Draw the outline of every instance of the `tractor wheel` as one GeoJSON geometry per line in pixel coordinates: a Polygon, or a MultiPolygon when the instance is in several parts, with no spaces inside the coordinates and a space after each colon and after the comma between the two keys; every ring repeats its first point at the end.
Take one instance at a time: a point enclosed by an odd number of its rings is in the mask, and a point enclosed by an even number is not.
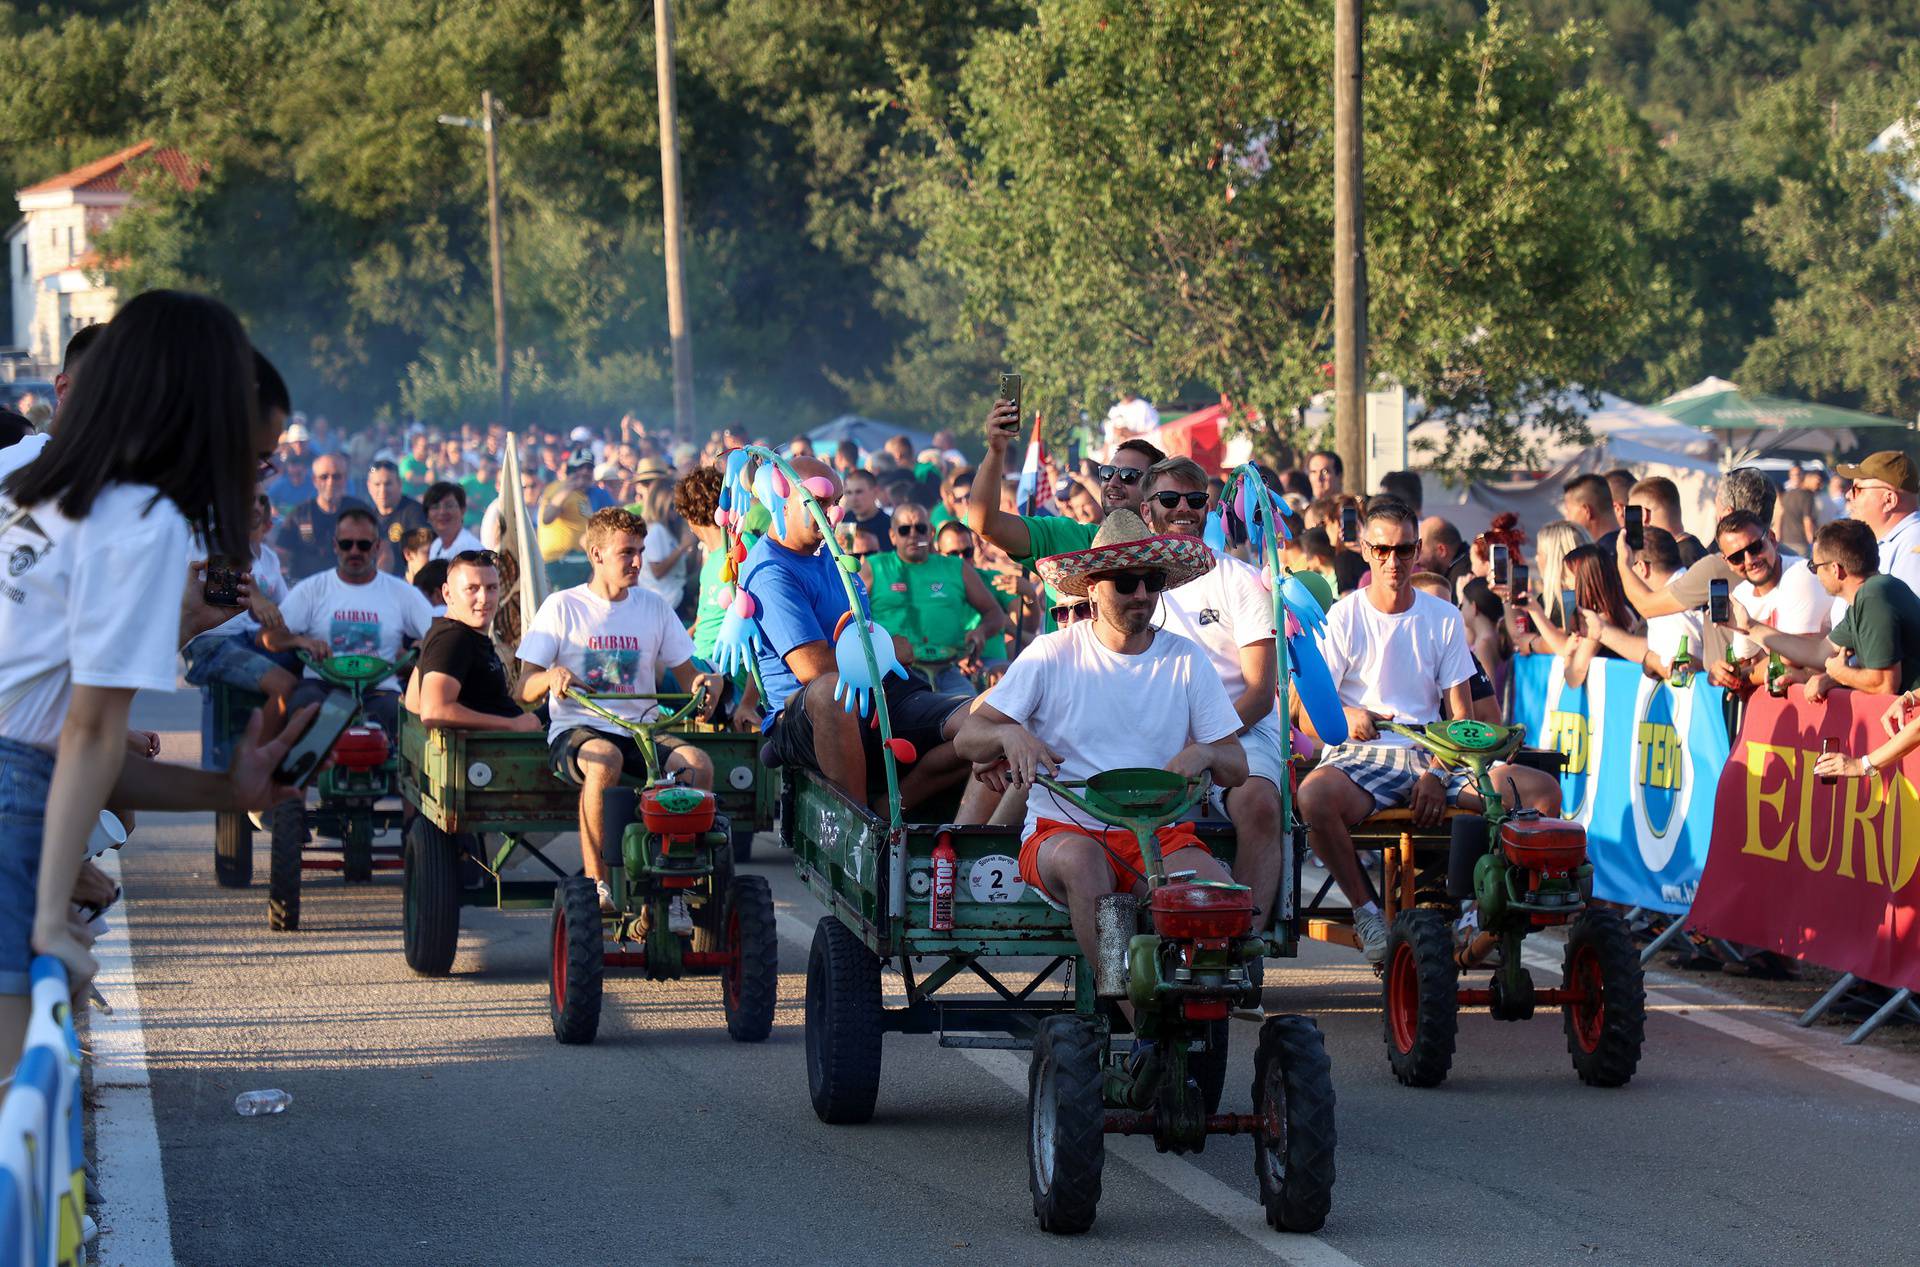
{"type": "Polygon", "coordinates": [[[1270,1017],[1262,1026],[1254,1064],[1253,1103],[1262,1124],[1255,1138],[1255,1167],[1261,1201],[1270,1225],[1280,1231],[1310,1233],[1322,1227],[1329,1211],[1335,1176],[1335,1099],[1329,1060],[1320,1031],[1313,1020],[1295,1014],[1270,1017]]]}
{"type": "Polygon", "coordinates": [[[1044,1231],[1060,1234],[1082,1233],[1094,1224],[1100,1194],[1104,1154],[1105,1106],[1102,1087],[1106,1037],[1094,1019],[1075,1015],[1048,1016],[1039,1027],[1031,1057],[1029,1081],[1029,1179],[1035,1213],[1044,1231]]]}
{"type": "Polygon", "coordinates": [[[353,815],[348,821],[341,841],[343,862],[343,880],[349,884],[370,883],[373,878],[372,827],[370,808],[353,815]]]}
{"type": "Polygon", "coordinates": [[[403,949],[407,965],[419,975],[442,978],[450,972],[456,953],[460,919],[460,850],[458,842],[423,816],[416,817],[406,839],[403,856],[403,949]]]}
{"type": "Polygon", "coordinates": [[[216,834],[214,868],[218,886],[228,888],[246,888],[251,886],[253,866],[251,824],[245,813],[220,813],[215,816],[216,834]]]}
{"type": "Polygon", "coordinates": [[[729,1036],[737,1042],[761,1042],[770,1035],[776,1004],[778,976],[778,937],[774,904],[768,880],[758,876],[735,877],[727,890],[725,921],[727,948],[735,960],[723,975],[723,1003],[729,1036]]]}
{"type": "Polygon", "coordinates": [[[1587,910],[1570,925],[1566,946],[1564,974],[1566,986],[1585,991],[1586,1002],[1563,1005],[1563,1024],[1573,1065],[1583,1082],[1593,1086],[1616,1087],[1625,1085],[1635,1073],[1644,1038],[1645,1010],[1644,976],[1639,957],[1626,924],[1611,911],[1587,910]]]}
{"type": "Polygon", "coordinates": [[[554,1036],[562,1044],[587,1044],[595,1039],[601,1011],[604,968],[604,935],[597,889],[590,877],[576,876],[562,881],[555,890],[550,951],[550,1011],[554,1036]]]}
{"type": "Polygon", "coordinates": [[[279,803],[270,813],[269,928],[276,931],[293,931],[299,928],[302,855],[307,837],[303,803],[297,799],[279,803]]]}
{"type": "Polygon", "coordinates": [[[750,822],[732,827],[732,858],[737,864],[751,860],[755,832],[750,822]]]}
{"type": "Polygon", "coordinates": [[[835,917],[827,916],[818,923],[809,956],[805,1009],[805,1048],[810,1096],[817,1118],[828,1124],[859,1124],[872,1119],[879,1083],[883,1026],[880,985],[881,963],[856,935],[835,917]]]}
{"type": "Polygon", "coordinates": [[[1210,1115],[1218,1113],[1224,1090],[1230,1056],[1230,1021],[1223,1020],[1208,1023],[1206,1050],[1191,1052],[1188,1058],[1188,1070],[1202,1094],[1205,1112],[1210,1115]]]}
{"type": "Polygon", "coordinates": [[[1400,912],[1388,937],[1384,981],[1384,1036],[1393,1072],[1407,1086],[1432,1087],[1445,1080],[1454,1053],[1458,1019],[1457,1002],[1458,975],[1449,923],[1443,911],[1418,909],[1400,912]]]}

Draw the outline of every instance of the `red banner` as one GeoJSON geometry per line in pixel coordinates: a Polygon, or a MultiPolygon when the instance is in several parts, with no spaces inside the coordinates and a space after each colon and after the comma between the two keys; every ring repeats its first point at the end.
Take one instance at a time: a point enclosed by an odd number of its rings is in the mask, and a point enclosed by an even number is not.
{"type": "Polygon", "coordinates": [[[1833,750],[1862,756],[1886,741],[1880,721],[1892,698],[1840,690],[1816,706],[1795,690],[1784,700],[1757,693],[1751,697],[1732,757],[1718,784],[1710,854],[1691,912],[1690,926],[1711,935],[1806,960],[1887,986],[1920,988],[1920,753],[1866,779],[1840,779],[1825,785],[1812,772],[1824,738],[1833,740],[1833,750]]]}

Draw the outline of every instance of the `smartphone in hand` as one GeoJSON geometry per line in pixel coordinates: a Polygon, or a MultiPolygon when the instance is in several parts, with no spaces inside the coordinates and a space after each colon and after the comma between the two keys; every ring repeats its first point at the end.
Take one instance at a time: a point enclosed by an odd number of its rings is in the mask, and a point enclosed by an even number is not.
{"type": "Polygon", "coordinates": [[[301,736],[287,751],[273,773],[275,782],[303,788],[317,771],[338,740],[354,722],[359,712],[359,706],[347,690],[333,690],[324,700],[318,712],[301,736]]]}
{"type": "Polygon", "coordinates": [[[1003,373],[1000,377],[998,400],[1011,402],[1014,406],[1014,422],[1001,428],[1009,434],[1017,433],[1020,426],[1020,419],[1023,415],[1022,408],[1023,379],[1019,373],[1003,373]]]}
{"type": "Polygon", "coordinates": [[[1357,508],[1349,504],[1342,507],[1341,514],[1341,540],[1352,547],[1359,544],[1360,524],[1357,508]]]}
{"type": "Polygon", "coordinates": [[[1523,560],[1514,559],[1511,564],[1510,594],[1514,602],[1523,601],[1526,595],[1529,581],[1527,566],[1523,560]]]}
{"type": "Polygon", "coordinates": [[[1490,577],[1492,585],[1498,587],[1510,587],[1512,583],[1512,566],[1510,548],[1503,544],[1494,544],[1489,549],[1490,577]]]}
{"type": "Polygon", "coordinates": [[[1566,588],[1561,591],[1561,614],[1568,633],[1580,633],[1582,626],[1576,591],[1571,588],[1566,588]]]}
{"type": "Polygon", "coordinates": [[[244,604],[242,588],[250,573],[250,568],[231,567],[230,562],[209,559],[206,568],[202,595],[203,601],[208,607],[223,608],[238,608],[244,604]]]}
{"type": "Polygon", "coordinates": [[[1624,529],[1629,550],[1638,551],[1643,549],[1645,544],[1644,525],[1644,512],[1642,506],[1630,505],[1626,508],[1626,517],[1624,529]]]}
{"type": "Polygon", "coordinates": [[[1729,584],[1725,579],[1714,579],[1709,583],[1708,614],[1710,623],[1718,625],[1729,625],[1732,621],[1730,591],[1729,584]]]}

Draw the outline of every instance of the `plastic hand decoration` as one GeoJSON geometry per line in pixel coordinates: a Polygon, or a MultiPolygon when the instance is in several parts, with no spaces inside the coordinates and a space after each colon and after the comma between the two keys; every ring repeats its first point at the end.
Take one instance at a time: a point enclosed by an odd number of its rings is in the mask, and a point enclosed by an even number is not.
{"type": "Polygon", "coordinates": [[[731,530],[736,534],[750,504],[751,494],[746,484],[745,473],[752,456],[744,449],[734,449],[727,456],[719,498],[714,517],[716,525],[731,530]]]}
{"type": "MultiPolygon", "coordinates": [[[[838,679],[835,697],[848,713],[857,712],[864,719],[873,707],[873,694],[879,683],[869,673],[867,658],[860,638],[849,617],[843,617],[834,639],[838,679]]],[[[895,653],[891,634],[876,623],[868,621],[866,626],[882,681],[888,676],[906,677],[906,672],[895,653]]]]}
{"type": "Polygon", "coordinates": [[[1295,576],[1289,574],[1283,582],[1281,591],[1287,610],[1311,632],[1317,636],[1323,632],[1325,623],[1325,613],[1318,600],[1307,586],[1295,576]]]}
{"type": "Polygon", "coordinates": [[[784,475],[769,462],[760,466],[754,475],[754,495],[768,511],[771,519],[770,529],[776,539],[785,542],[786,524],[786,500],[791,490],[791,486],[784,475]]]}
{"type": "Polygon", "coordinates": [[[1216,508],[1208,513],[1202,539],[1214,551],[1224,553],[1228,547],[1228,541],[1220,509],[1216,508]]]}
{"type": "Polygon", "coordinates": [[[716,638],[712,661],[717,672],[729,676],[745,671],[754,660],[763,640],[756,619],[758,605],[751,595],[739,590],[729,604],[716,638]]]}

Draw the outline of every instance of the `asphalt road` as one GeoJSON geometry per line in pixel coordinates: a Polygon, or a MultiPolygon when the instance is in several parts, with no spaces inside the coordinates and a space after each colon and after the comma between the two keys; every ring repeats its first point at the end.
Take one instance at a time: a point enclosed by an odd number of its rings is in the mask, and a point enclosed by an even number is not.
{"type": "MultiPolygon", "coordinates": [[[[1427,1264],[1889,1262],[1910,1260],[1911,1159],[1920,1153],[1920,1060],[1882,1050],[1851,1050],[1692,984],[1663,985],[1638,1077],[1623,1091],[1584,1088],[1570,1070],[1557,1013],[1518,1026],[1465,1016],[1452,1078],[1437,1091],[1400,1088],[1384,1061],[1374,977],[1349,952],[1311,944],[1297,965],[1268,965],[1268,1008],[1312,1014],[1326,1033],[1339,1102],[1338,1182],[1332,1216],[1320,1238],[1281,1237],[1260,1222],[1247,1140],[1219,1138],[1199,1157],[1160,1156],[1148,1140],[1111,1138],[1099,1221],[1087,1236],[1054,1239],[1036,1229],[1025,1184],[1024,1055],[942,1050],[929,1038],[888,1038],[878,1117],[864,1127],[825,1127],[810,1112],[801,1055],[805,941],[820,912],[764,836],[753,869],[770,877],[782,912],[782,1004],[769,1042],[737,1046],[723,1032],[717,982],[610,978],[599,1041],[582,1049],[557,1046],[546,1018],[545,916],[468,910],[453,977],[417,979],[400,958],[398,877],[348,891],[336,878],[308,879],[299,933],[267,931],[264,886],[229,892],[213,884],[210,817],[143,822],[122,863],[164,1197],[163,1239],[177,1264],[852,1263],[930,1262],[1427,1264]],[[294,1094],[285,1115],[243,1120],[230,1105],[237,1092],[269,1086],[294,1094]]],[[[152,1182],[108,1158],[100,1262],[166,1262],[125,1220],[152,1182]]],[[[193,758],[198,703],[183,694],[142,701],[135,722],[166,731],[164,756],[193,758]]],[[[138,1090],[100,1098],[102,1148],[137,1136],[138,1090]]],[[[1224,1110],[1248,1111],[1253,1026],[1239,1023],[1224,1110]]]]}

